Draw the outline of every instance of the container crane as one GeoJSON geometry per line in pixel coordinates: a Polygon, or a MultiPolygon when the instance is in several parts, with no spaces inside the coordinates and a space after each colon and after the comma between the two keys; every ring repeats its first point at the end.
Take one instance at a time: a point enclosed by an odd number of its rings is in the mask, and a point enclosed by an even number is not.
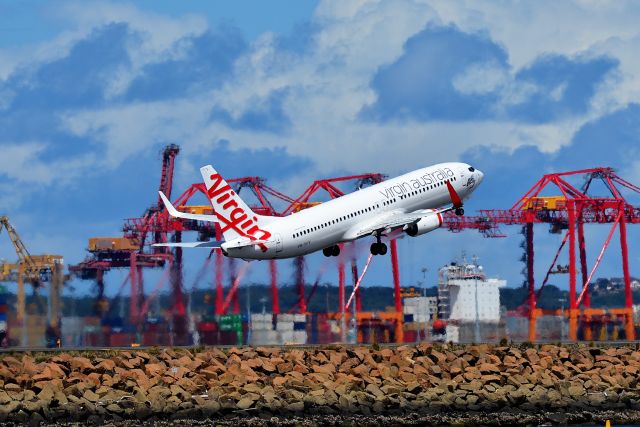
{"type": "Polygon", "coordinates": [[[5,228],[18,258],[17,263],[0,263],[0,281],[11,282],[16,282],[18,286],[16,310],[18,325],[24,325],[26,307],[25,282],[31,283],[34,288],[40,288],[45,281],[50,283],[49,294],[49,305],[48,322],[50,329],[54,331],[59,339],[60,301],[61,288],[64,282],[64,268],[63,257],[59,255],[31,255],[17,232],[10,222],[8,216],[0,216],[0,232],[5,228]]]}

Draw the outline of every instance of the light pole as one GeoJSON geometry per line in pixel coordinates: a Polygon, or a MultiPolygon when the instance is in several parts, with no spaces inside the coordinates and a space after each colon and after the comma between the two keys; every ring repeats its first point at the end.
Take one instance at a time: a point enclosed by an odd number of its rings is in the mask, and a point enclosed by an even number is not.
{"type": "Polygon", "coordinates": [[[560,298],[559,300],[561,304],[561,334],[560,341],[562,342],[564,341],[565,333],[565,320],[564,305],[566,301],[566,299],[564,298],[560,298]]]}
{"type": "Polygon", "coordinates": [[[481,340],[480,333],[479,313],[478,292],[478,278],[479,272],[478,259],[475,255],[473,258],[474,266],[475,296],[475,342],[479,345],[481,340]]]}
{"type": "Polygon", "coordinates": [[[428,270],[425,266],[421,270],[423,275],[422,286],[422,291],[424,309],[426,312],[423,318],[424,322],[424,326],[423,337],[425,342],[427,340],[428,328],[428,324],[429,324],[428,320],[431,320],[429,314],[429,309],[426,298],[426,274],[428,270]]]}

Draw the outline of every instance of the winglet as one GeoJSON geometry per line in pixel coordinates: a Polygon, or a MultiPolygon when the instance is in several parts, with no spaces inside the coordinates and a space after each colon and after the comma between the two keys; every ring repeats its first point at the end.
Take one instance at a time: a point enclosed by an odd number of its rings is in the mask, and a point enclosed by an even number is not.
{"type": "Polygon", "coordinates": [[[159,191],[159,194],[170,216],[178,218],[195,220],[202,221],[214,222],[218,222],[218,221],[215,215],[210,215],[192,214],[178,211],[171,203],[167,198],[162,191],[159,191]]]}
{"type": "Polygon", "coordinates": [[[449,192],[452,203],[454,207],[455,208],[462,207],[462,203],[461,199],[453,187],[450,181],[448,179],[446,182],[447,188],[449,192]]]}
{"type": "Polygon", "coordinates": [[[170,215],[174,217],[180,217],[181,212],[177,211],[175,208],[167,198],[162,191],[159,191],[159,195],[161,198],[165,207],[170,215]]]}

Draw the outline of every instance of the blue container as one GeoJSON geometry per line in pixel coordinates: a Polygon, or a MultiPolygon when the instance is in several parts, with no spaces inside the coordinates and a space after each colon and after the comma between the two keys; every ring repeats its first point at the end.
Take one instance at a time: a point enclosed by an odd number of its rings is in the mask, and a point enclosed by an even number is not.
{"type": "Polygon", "coordinates": [[[101,325],[104,326],[109,326],[113,328],[122,328],[124,324],[124,322],[122,318],[116,317],[108,317],[110,318],[105,318],[101,320],[101,325]]]}
{"type": "Polygon", "coordinates": [[[302,331],[306,330],[306,322],[294,322],[294,328],[292,328],[296,331],[302,331]]]}
{"type": "Polygon", "coordinates": [[[414,315],[412,314],[404,314],[404,321],[405,323],[409,323],[414,322],[414,315]]]}
{"type": "Polygon", "coordinates": [[[5,311],[4,313],[0,313],[0,321],[5,321],[6,323],[7,319],[7,314],[5,311]]]}
{"type": "Polygon", "coordinates": [[[149,324],[153,325],[160,324],[164,322],[164,319],[160,317],[147,317],[146,319],[146,323],[149,324]]]}

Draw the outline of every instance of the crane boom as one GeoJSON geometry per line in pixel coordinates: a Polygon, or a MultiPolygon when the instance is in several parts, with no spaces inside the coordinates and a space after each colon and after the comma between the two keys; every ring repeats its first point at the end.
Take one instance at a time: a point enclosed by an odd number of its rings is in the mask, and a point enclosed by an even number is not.
{"type": "Polygon", "coordinates": [[[24,323],[26,307],[25,282],[30,283],[34,288],[43,285],[43,282],[49,281],[49,325],[59,338],[60,297],[61,289],[65,279],[63,269],[63,257],[59,255],[31,255],[17,232],[10,222],[8,216],[0,216],[0,231],[6,229],[18,258],[17,263],[0,263],[0,281],[16,281],[18,286],[17,292],[16,311],[18,323],[23,331],[21,341],[24,346],[26,342],[26,327],[24,323]]]}
{"type": "Polygon", "coordinates": [[[0,233],[4,227],[6,229],[15,251],[18,257],[18,263],[25,265],[28,274],[35,272],[37,268],[29,252],[16,231],[10,222],[8,216],[0,216],[0,233]]]}

